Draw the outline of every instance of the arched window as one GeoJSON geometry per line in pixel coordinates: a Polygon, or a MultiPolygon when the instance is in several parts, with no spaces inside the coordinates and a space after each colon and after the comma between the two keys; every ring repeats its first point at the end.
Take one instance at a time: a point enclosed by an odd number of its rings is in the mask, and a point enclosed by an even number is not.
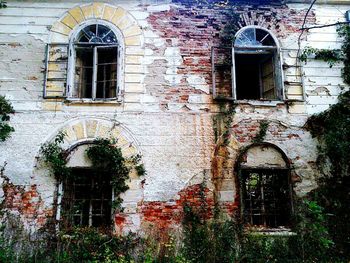
{"type": "Polygon", "coordinates": [[[254,26],[248,26],[237,32],[233,45],[233,75],[234,97],[239,100],[283,100],[282,73],[278,43],[271,33],[265,29],[254,26]]]}
{"type": "Polygon", "coordinates": [[[107,229],[111,227],[112,211],[113,191],[111,183],[112,179],[112,174],[100,170],[92,169],[90,160],[86,159],[86,151],[92,144],[79,144],[72,148],[68,157],[67,167],[71,167],[71,175],[62,179],[59,191],[59,201],[60,207],[59,218],[61,227],[65,229],[78,226],[81,227],[97,227],[107,229]]]}
{"type": "Polygon", "coordinates": [[[261,226],[269,228],[274,228],[289,225],[292,212],[292,195],[290,179],[290,171],[287,159],[283,152],[274,145],[264,143],[259,145],[254,145],[245,150],[239,158],[238,167],[238,175],[240,179],[240,191],[242,211],[242,216],[246,225],[253,226],[261,226]]]}
{"type": "Polygon", "coordinates": [[[121,61],[122,47],[120,39],[120,34],[117,30],[113,30],[111,26],[105,23],[91,23],[80,27],[72,37],[70,42],[69,63],[68,88],[68,98],[100,100],[113,99],[117,98],[120,92],[121,74],[121,61]]]}

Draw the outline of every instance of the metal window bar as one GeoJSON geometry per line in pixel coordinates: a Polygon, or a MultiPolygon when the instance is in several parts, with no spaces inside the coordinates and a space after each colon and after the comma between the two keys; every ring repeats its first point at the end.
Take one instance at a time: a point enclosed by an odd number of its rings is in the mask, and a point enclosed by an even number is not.
{"type": "Polygon", "coordinates": [[[243,211],[246,222],[248,222],[252,225],[262,225],[266,227],[275,227],[280,226],[286,223],[285,220],[286,214],[285,207],[291,207],[289,203],[291,201],[288,184],[288,175],[287,171],[283,169],[279,170],[265,170],[242,171],[243,180],[243,191],[244,209],[243,211]],[[284,187],[283,193],[278,192],[284,187]],[[279,195],[275,194],[279,193],[279,195]]]}

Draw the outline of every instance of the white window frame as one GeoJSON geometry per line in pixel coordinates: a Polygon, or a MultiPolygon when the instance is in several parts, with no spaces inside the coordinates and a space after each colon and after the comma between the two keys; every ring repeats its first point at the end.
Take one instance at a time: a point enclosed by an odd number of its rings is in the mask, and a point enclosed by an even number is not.
{"type": "MultiPolygon", "coordinates": [[[[284,82],[282,62],[282,54],[280,45],[278,40],[271,31],[263,27],[257,26],[251,25],[253,26],[247,26],[242,28],[235,34],[235,38],[232,42],[232,86],[231,84],[232,90],[232,99],[239,102],[241,101],[243,102],[248,100],[237,100],[236,72],[235,55],[237,48],[248,49],[260,49],[260,47],[245,47],[243,46],[235,48],[235,43],[236,37],[243,32],[248,29],[259,29],[264,31],[270,35],[273,39],[275,43],[276,47],[274,49],[276,50],[276,54],[274,58],[278,60],[274,62],[275,68],[274,77],[276,88],[276,92],[281,92],[281,95],[277,99],[273,100],[264,99],[257,100],[249,99],[249,101],[257,101],[261,102],[266,101],[278,102],[286,100],[285,95],[284,82]]],[[[261,49],[271,49],[271,47],[267,46],[266,47],[262,46],[261,49]]]]}
{"type": "Polygon", "coordinates": [[[68,55],[67,82],[67,88],[66,92],[67,96],[67,100],[76,101],[103,101],[116,100],[121,103],[124,89],[124,51],[125,49],[123,36],[119,29],[112,24],[106,21],[96,19],[92,19],[84,22],[77,26],[71,34],[70,37],[68,55]],[[97,24],[105,26],[112,30],[115,35],[117,39],[117,43],[114,45],[100,45],[94,47],[93,66],[92,98],[73,98],[74,84],[75,70],[76,58],[76,54],[75,45],[77,41],[77,38],[82,29],[90,25],[95,25],[93,24],[97,24]],[[117,78],[116,97],[110,98],[100,99],[96,99],[97,68],[97,47],[117,47],[118,54],[117,55],[117,78]]]}

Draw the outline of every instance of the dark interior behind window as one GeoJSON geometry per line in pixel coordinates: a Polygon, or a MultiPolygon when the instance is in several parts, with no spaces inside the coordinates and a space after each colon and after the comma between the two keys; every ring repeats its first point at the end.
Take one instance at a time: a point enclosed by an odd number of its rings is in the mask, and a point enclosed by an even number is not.
{"type": "Polygon", "coordinates": [[[71,176],[67,178],[63,181],[63,193],[61,205],[61,216],[62,222],[65,228],[69,227],[78,226],[109,227],[111,223],[111,208],[112,196],[111,177],[107,174],[89,169],[73,169],[71,176]]]}
{"type": "Polygon", "coordinates": [[[242,185],[243,216],[246,224],[251,225],[269,227],[289,226],[289,220],[291,216],[291,196],[288,177],[288,169],[241,169],[241,175],[243,180],[242,185]]]}

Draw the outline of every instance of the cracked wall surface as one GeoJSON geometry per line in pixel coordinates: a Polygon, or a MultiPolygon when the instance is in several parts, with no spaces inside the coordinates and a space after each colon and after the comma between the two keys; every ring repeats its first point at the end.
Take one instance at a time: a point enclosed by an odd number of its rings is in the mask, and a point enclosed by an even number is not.
{"type": "MultiPolygon", "coordinates": [[[[136,231],[148,225],[175,226],[181,222],[181,208],[185,199],[198,204],[198,187],[204,180],[207,184],[205,194],[210,207],[217,200],[228,215],[239,208],[237,177],[235,167],[240,151],[251,144],[258,133],[260,121],[265,120],[268,124],[264,141],[277,146],[288,158],[295,181],[294,190],[297,195],[303,195],[315,188],[318,172],[316,163],[317,155],[317,143],[303,127],[308,117],[327,108],[337,101],[338,93],[347,88],[341,80],[341,64],[329,68],[326,63],[313,60],[304,65],[297,64],[299,30],[308,6],[304,4],[254,6],[238,4],[228,11],[217,7],[197,7],[180,1],[157,3],[134,1],[110,1],[106,4],[83,1],[34,1],[10,2],[6,9],[0,9],[0,94],[7,96],[17,112],[11,119],[11,124],[16,130],[8,140],[0,144],[0,165],[6,162],[1,198],[8,211],[19,216],[28,231],[36,231],[45,225],[46,220],[54,215],[57,183],[49,171],[38,162],[40,146],[51,139],[60,131],[67,131],[65,147],[102,137],[117,137],[126,155],[140,151],[147,173],[144,179],[130,178],[131,189],[125,193],[124,200],[125,213],[114,215],[116,232],[136,231]],[[286,100],[275,103],[248,101],[238,104],[228,130],[228,143],[223,147],[216,139],[213,118],[222,110],[219,102],[212,99],[211,46],[220,44],[222,32],[230,16],[230,11],[240,15],[240,27],[247,25],[259,25],[267,28],[278,38],[281,49],[286,100]],[[96,18],[108,21],[114,19],[114,23],[122,28],[125,41],[125,64],[124,89],[122,102],[85,103],[81,102],[69,103],[62,98],[44,99],[45,45],[52,42],[68,41],[70,33],[79,23],[96,18]]],[[[341,42],[334,28],[311,30],[303,35],[301,47],[332,48],[341,46],[341,42]]],[[[347,5],[335,6],[315,5],[307,21],[309,25],[330,23],[344,19],[341,12],[350,9],[347,5]]],[[[271,150],[271,159],[277,158],[271,150]]]]}

